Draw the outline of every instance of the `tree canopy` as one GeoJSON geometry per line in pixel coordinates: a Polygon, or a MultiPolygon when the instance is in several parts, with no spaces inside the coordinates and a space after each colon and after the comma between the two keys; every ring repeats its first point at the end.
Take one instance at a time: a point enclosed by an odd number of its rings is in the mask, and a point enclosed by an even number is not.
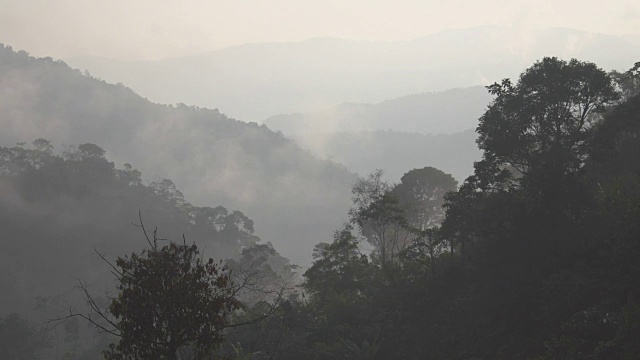
{"type": "MultiPolygon", "coordinates": [[[[36,278],[37,267],[19,266],[23,259],[38,259],[37,265],[50,266],[55,259],[70,267],[94,244],[113,244],[119,253],[133,254],[118,259],[111,269],[117,276],[117,294],[103,302],[89,302],[96,312],[108,306],[107,323],[93,323],[121,339],[105,351],[108,358],[175,358],[184,351],[197,358],[211,356],[260,359],[443,359],[552,360],[636,359],[640,353],[640,225],[640,96],[637,65],[627,72],[607,74],[592,63],[546,57],[524,71],[515,85],[508,79],[487,88],[496,97],[481,118],[477,130],[484,159],[474,164],[474,172],[458,187],[452,177],[432,167],[409,170],[397,185],[384,179],[382,170],[358,179],[352,188],[352,208],[344,217],[350,221],[334,233],[333,240],[315,246],[313,264],[304,272],[302,284],[296,285],[296,272],[270,243],[259,244],[252,221],[240,212],[192,205],[171,180],[159,180],[146,185],[131,164],[118,169],[98,146],[86,144],[68,148],[59,156],[47,139],[0,150],[0,226],[21,241],[3,241],[0,281],[19,294],[18,278],[36,278]],[[133,203],[144,203],[164,225],[179,228],[218,251],[229,249],[237,256],[223,265],[200,257],[196,245],[166,243],[154,236],[149,249],[124,251],[128,238],[122,228],[113,229],[113,218],[96,231],[101,218],[118,215],[133,203]],[[76,229],[91,229],[98,239],[73,238],[76,229]],[[245,320],[250,326],[225,330],[245,320]],[[230,283],[246,285],[245,293],[230,283]]],[[[73,347],[82,333],[74,322],[65,327],[66,344],[73,347]]],[[[6,338],[5,324],[31,335],[23,321],[0,321],[0,334],[6,338]]],[[[83,264],[70,268],[100,278],[95,266],[83,264]]],[[[29,284],[32,294],[47,287],[61,288],[43,282],[29,284]]],[[[44,280],[55,281],[59,274],[49,274],[44,280]]]]}
{"type": "Polygon", "coordinates": [[[173,243],[159,247],[155,238],[151,248],[116,260],[117,286],[118,295],[111,299],[107,312],[115,318],[110,321],[114,326],[113,332],[117,333],[119,340],[117,344],[112,344],[105,354],[106,359],[177,359],[180,352],[192,353],[192,359],[203,359],[211,357],[211,352],[223,342],[224,336],[223,332],[233,311],[241,308],[242,304],[234,297],[236,290],[232,285],[229,271],[224,265],[215,263],[213,259],[203,260],[195,244],[191,245],[173,243]]]}
{"type": "Polygon", "coordinates": [[[479,122],[479,143],[485,158],[475,164],[475,172],[458,188],[436,171],[428,168],[410,171],[397,186],[383,181],[380,171],[360,180],[354,188],[354,206],[350,215],[355,227],[339,230],[331,243],[317,246],[314,265],[305,273],[306,306],[289,323],[306,335],[306,343],[291,350],[289,358],[388,359],[632,359],[640,352],[640,309],[637,302],[640,251],[638,246],[640,206],[640,108],[634,80],[638,69],[621,74],[607,74],[592,63],[545,58],[524,71],[516,85],[507,80],[488,88],[495,98],[479,122]],[[412,233],[402,251],[388,255],[387,262],[394,265],[382,268],[377,247],[370,255],[360,251],[359,240],[379,233],[389,241],[394,227],[426,229],[420,234],[412,233]],[[431,223],[423,216],[433,208],[413,186],[427,173],[450,184],[443,200],[445,212],[441,227],[433,225],[441,215],[432,212],[431,223]]]}
{"type": "Polygon", "coordinates": [[[528,174],[527,179],[543,176],[536,172],[544,172],[544,176],[561,176],[562,174],[574,172],[582,167],[586,158],[586,146],[591,134],[592,125],[598,118],[597,114],[618,97],[610,76],[594,64],[573,59],[569,62],[556,58],[544,58],[523,72],[515,85],[508,78],[487,88],[496,97],[479,121],[477,131],[479,134],[478,145],[484,152],[484,159],[494,161],[516,171],[517,175],[528,174]]]}

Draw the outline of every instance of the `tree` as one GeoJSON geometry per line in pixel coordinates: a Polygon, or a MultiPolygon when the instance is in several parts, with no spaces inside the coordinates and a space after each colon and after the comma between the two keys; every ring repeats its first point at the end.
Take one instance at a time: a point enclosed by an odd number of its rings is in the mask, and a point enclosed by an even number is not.
{"type": "Polygon", "coordinates": [[[625,72],[621,73],[616,71],[612,71],[610,75],[614,81],[617,89],[620,94],[621,103],[634,97],[640,94],[640,62],[636,62],[632,68],[625,72]]]}
{"type": "MultiPolygon", "coordinates": [[[[351,353],[362,343],[373,344],[380,334],[380,323],[385,311],[374,302],[380,285],[379,268],[370,263],[366,255],[360,253],[358,239],[352,234],[352,225],[345,225],[345,227],[335,232],[333,242],[317,244],[314,250],[314,263],[304,274],[305,281],[303,285],[309,298],[308,307],[312,312],[313,321],[305,328],[309,329],[308,342],[317,354],[314,358],[332,358],[349,359],[354,358],[351,353]]],[[[308,355],[301,358],[312,358],[308,355]]]]}
{"type": "MultiPolygon", "coordinates": [[[[230,329],[234,329],[268,320],[282,309],[287,302],[284,298],[290,288],[283,286],[271,288],[255,281],[254,276],[260,277],[265,275],[252,273],[247,276],[233,277],[230,266],[211,260],[204,261],[196,245],[171,243],[161,247],[157,245],[160,240],[154,230],[152,241],[141,222],[141,227],[150,246],[142,252],[119,258],[112,264],[100,255],[110,266],[117,279],[117,296],[107,295],[107,302],[90,294],[87,283],[80,282],[80,287],[91,310],[89,314],[79,313],[67,306],[68,315],[48,321],[56,326],[78,317],[85,319],[102,331],[119,339],[116,343],[112,343],[103,353],[106,360],[161,359],[209,359],[225,342],[230,329]],[[249,306],[240,300],[242,294],[260,292],[265,296],[249,306]],[[235,278],[242,283],[236,285],[235,278]]],[[[285,262],[268,243],[258,249],[269,248],[269,256],[285,262]]],[[[261,263],[267,261],[265,257],[256,260],[261,263]]]]}
{"type": "Polygon", "coordinates": [[[427,167],[419,169],[414,169],[402,175],[401,182],[393,189],[392,193],[398,200],[403,210],[404,216],[407,222],[410,227],[419,231],[423,231],[440,224],[444,217],[444,211],[442,207],[444,203],[444,195],[451,191],[455,191],[457,187],[457,182],[452,176],[432,167],[427,167]]]}
{"type": "Polygon", "coordinates": [[[241,255],[242,249],[254,246],[260,240],[254,233],[253,221],[239,211],[229,211],[220,205],[214,208],[208,207],[196,207],[189,204],[183,207],[189,213],[189,228],[191,236],[197,239],[208,239],[206,247],[215,253],[233,254],[234,256],[241,255]]]}
{"type": "MultiPolygon", "coordinates": [[[[253,221],[238,211],[229,211],[222,207],[196,207],[185,201],[180,192],[170,180],[164,180],[148,186],[143,183],[141,173],[128,164],[119,170],[101,154],[105,154],[98,146],[87,144],[68,148],[65,157],[53,152],[49,141],[40,138],[30,146],[0,147],[0,197],[7,201],[0,201],[0,223],[7,234],[13,234],[17,241],[2,241],[3,252],[0,256],[0,267],[6,275],[0,278],[7,290],[12,290],[18,279],[23,279],[20,291],[7,291],[2,294],[0,302],[16,309],[27,306],[29,300],[39,295],[64,296],[66,300],[58,304],[56,313],[47,313],[45,317],[50,318],[83,300],[74,294],[66,294],[77,282],[72,280],[79,274],[85,274],[94,288],[114,287],[119,280],[126,280],[126,276],[114,279],[109,270],[124,272],[114,261],[114,270],[85,256],[95,248],[106,249],[113,254],[129,254],[133,252],[142,259],[163,252],[160,248],[147,250],[144,256],[129,226],[129,211],[136,208],[148,209],[153,222],[162,223],[168,237],[174,237],[180,229],[197,242],[198,248],[207,257],[232,257],[239,256],[242,248],[250,247],[260,240],[254,233],[253,221]],[[91,231],[95,236],[86,236],[91,231]]],[[[89,337],[81,329],[78,336],[69,336],[67,349],[73,347],[79,352],[88,348],[89,337]]],[[[254,321],[266,313],[244,308],[243,318],[231,317],[232,326],[238,326],[242,320],[254,321]]],[[[111,298],[101,302],[99,296],[94,296],[95,301],[106,316],[117,324],[114,314],[107,309],[111,298]]],[[[114,339],[106,336],[105,341],[91,347],[98,354],[114,339]]],[[[117,328],[101,322],[104,327],[116,334],[122,334],[117,328]]],[[[260,311],[279,305],[271,296],[269,306],[262,306],[260,311]]],[[[236,293],[238,283],[232,277],[229,286],[236,293]]],[[[71,318],[65,325],[66,330],[73,330],[71,318]]],[[[287,260],[278,256],[279,263],[287,260]]],[[[230,331],[219,330],[227,336],[230,331]]],[[[176,264],[165,264],[168,269],[176,264]]],[[[240,291],[234,298],[240,300],[240,291]]]]}
{"type": "Polygon", "coordinates": [[[495,235],[496,230],[500,231],[510,228],[503,225],[504,215],[510,213],[504,211],[510,204],[508,192],[511,181],[511,174],[508,170],[501,168],[497,162],[490,159],[485,159],[474,163],[475,173],[468,177],[456,191],[445,194],[443,207],[445,211],[445,217],[438,235],[441,241],[445,238],[452,254],[456,246],[460,252],[464,253],[466,243],[479,236],[490,234],[495,235]]]}
{"type": "Polygon", "coordinates": [[[332,243],[321,243],[316,245],[313,256],[315,260],[313,264],[304,274],[305,280],[304,287],[312,299],[315,306],[323,307],[327,305],[328,298],[337,294],[352,293],[356,296],[364,296],[366,289],[370,282],[374,270],[371,266],[366,255],[360,253],[357,239],[352,233],[352,225],[347,225],[340,230],[335,232],[332,243]]]}
{"type": "Polygon", "coordinates": [[[69,315],[50,321],[58,324],[80,316],[101,330],[118,338],[117,343],[110,344],[104,355],[107,360],[140,359],[160,359],[173,360],[188,354],[194,359],[208,358],[213,350],[224,342],[224,330],[230,325],[229,321],[233,312],[244,306],[235,296],[238,290],[233,284],[227,266],[212,260],[204,261],[196,245],[179,244],[172,242],[160,248],[156,231],[152,241],[147,237],[150,247],[129,256],[119,257],[113,265],[103,258],[111,267],[117,278],[117,296],[110,296],[105,306],[91,294],[86,283],[79,284],[91,309],[89,314],[79,313],[68,307],[69,315]]]}
{"type": "MultiPolygon", "coordinates": [[[[349,210],[350,222],[358,227],[361,233],[374,248],[383,269],[389,261],[398,260],[398,255],[416,239],[427,241],[435,239],[432,233],[426,231],[438,225],[444,219],[444,195],[448,192],[456,190],[457,183],[452,176],[432,167],[426,167],[421,169],[414,169],[404,174],[400,183],[394,186],[382,179],[383,171],[379,170],[371,174],[366,178],[359,178],[352,189],[354,206],[349,210]]],[[[441,244],[438,239],[438,244],[431,244],[434,254],[437,248],[441,244]]]]}
{"type": "Polygon", "coordinates": [[[6,316],[0,320],[0,358],[8,360],[33,360],[40,359],[41,352],[51,347],[51,337],[49,332],[39,329],[17,314],[13,313],[6,316]]]}
{"type": "Polygon", "coordinates": [[[591,127],[597,118],[596,114],[617,97],[611,78],[593,63],[583,62],[573,59],[568,62],[555,58],[546,57],[523,72],[515,86],[508,78],[487,88],[496,97],[480,120],[477,130],[479,134],[478,145],[485,153],[484,157],[514,171],[519,175],[528,175],[527,180],[537,181],[546,179],[548,183],[555,182],[566,174],[575,172],[582,167],[586,158],[586,144],[589,140],[591,127]]]}
{"type": "Polygon", "coordinates": [[[77,147],[78,152],[81,158],[85,159],[90,158],[103,158],[105,154],[105,150],[94,144],[88,143],[84,144],[82,144],[77,147]]]}
{"type": "Polygon", "coordinates": [[[424,273],[424,269],[429,269],[436,258],[442,254],[446,250],[446,245],[443,240],[440,227],[432,227],[423,230],[417,231],[415,238],[410,245],[406,247],[402,253],[403,266],[407,269],[410,268],[411,270],[407,272],[410,277],[424,273]]]}
{"type": "Polygon", "coordinates": [[[47,140],[42,138],[38,138],[32,142],[33,146],[39,151],[51,155],[53,154],[53,145],[47,140]]]}
{"type": "Polygon", "coordinates": [[[235,316],[234,320],[247,326],[238,327],[229,332],[226,350],[226,355],[235,354],[235,359],[253,359],[261,354],[265,358],[281,358],[277,355],[282,352],[283,348],[295,343],[294,338],[303,334],[292,334],[291,324],[292,316],[296,318],[296,305],[302,305],[298,296],[297,285],[299,281],[296,271],[297,266],[291,264],[275,250],[271,242],[244,247],[239,258],[226,260],[231,271],[234,283],[239,284],[237,296],[245,305],[242,312],[235,316]],[[263,316],[270,313],[267,319],[263,316]],[[258,322],[254,319],[264,319],[258,322]]]}
{"type": "Polygon", "coordinates": [[[223,330],[227,326],[229,314],[243,305],[234,297],[235,293],[226,267],[210,259],[206,262],[200,257],[197,247],[193,245],[171,243],[159,248],[155,240],[151,248],[130,256],[118,258],[114,269],[118,278],[118,296],[111,299],[108,309],[113,318],[110,322],[120,339],[117,344],[112,344],[105,354],[106,359],[178,359],[178,351],[193,351],[195,359],[204,359],[224,340],[223,330]]]}
{"type": "Polygon", "coordinates": [[[382,179],[383,171],[378,170],[365,178],[359,178],[352,188],[353,199],[353,207],[349,210],[350,222],[357,226],[363,236],[374,246],[380,261],[380,265],[384,269],[387,263],[392,260],[409,241],[410,233],[406,231],[406,222],[401,208],[397,199],[391,192],[393,186],[382,179]]]}
{"type": "Polygon", "coordinates": [[[232,270],[232,277],[235,283],[241,285],[237,293],[237,297],[244,303],[247,304],[246,312],[250,314],[250,306],[260,303],[270,304],[281,299],[294,292],[295,277],[294,270],[296,265],[290,265],[288,260],[280,255],[270,242],[265,244],[256,244],[249,246],[243,248],[239,258],[227,260],[228,267],[232,270]]]}

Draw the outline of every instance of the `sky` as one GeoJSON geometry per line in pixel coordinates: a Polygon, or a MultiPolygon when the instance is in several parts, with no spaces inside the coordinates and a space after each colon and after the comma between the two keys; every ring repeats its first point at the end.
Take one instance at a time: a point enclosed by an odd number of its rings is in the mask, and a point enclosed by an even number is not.
{"type": "Polygon", "coordinates": [[[497,25],[536,30],[551,27],[564,27],[607,34],[640,36],[640,1],[632,0],[372,0],[121,0],[0,0],[0,42],[36,56],[49,56],[63,59],[77,56],[88,55],[124,60],[151,60],[189,55],[245,43],[300,41],[316,37],[333,37],[360,40],[388,41],[408,40],[450,29],[497,25]]]}

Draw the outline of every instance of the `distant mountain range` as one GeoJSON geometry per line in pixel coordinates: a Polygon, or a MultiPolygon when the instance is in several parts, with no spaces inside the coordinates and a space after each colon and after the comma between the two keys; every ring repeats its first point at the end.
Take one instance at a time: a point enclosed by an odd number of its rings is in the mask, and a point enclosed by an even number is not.
{"type": "Polygon", "coordinates": [[[266,119],[263,123],[271,129],[281,131],[286,134],[296,135],[319,134],[326,134],[334,132],[356,132],[382,130],[394,130],[400,132],[409,132],[425,134],[450,134],[463,131],[477,126],[478,119],[486,109],[492,98],[485,88],[479,86],[463,89],[453,89],[441,92],[417,94],[390,100],[375,104],[363,104],[345,103],[335,107],[316,112],[275,115],[266,119]]]}
{"type": "MultiPolygon", "coordinates": [[[[255,222],[256,233],[265,241],[271,241],[282,254],[296,263],[307,265],[311,262],[311,250],[316,243],[329,240],[333,231],[345,220],[350,200],[350,188],[356,176],[344,166],[316,158],[292,141],[256,123],[246,123],[228,118],[215,110],[183,106],[169,106],[152,103],[122,85],[112,85],[75,71],[59,60],[33,58],[23,51],[16,52],[0,43],[0,146],[12,146],[19,142],[30,142],[38,137],[48,139],[61,151],[69,144],[95,143],[106,150],[108,159],[121,166],[127,161],[147,176],[146,180],[171,179],[193,205],[222,206],[242,211],[255,222]]],[[[147,224],[151,227],[164,224],[147,224]]]]}
{"type": "Polygon", "coordinates": [[[318,156],[341,163],[359,174],[367,174],[377,169],[384,169],[388,179],[396,181],[410,169],[432,166],[451,174],[460,182],[473,172],[473,162],[479,160],[481,155],[475,142],[476,136],[474,129],[492,97],[483,86],[463,89],[453,89],[442,92],[411,95],[374,104],[356,104],[346,103],[319,112],[276,115],[265,120],[264,124],[293,138],[304,148],[308,149],[318,156]]]}
{"type": "Polygon", "coordinates": [[[397,181],[407,172],[412,169],[432,166],[452,175],[461,183],[467,177],[473,173],[473,162],[480,160],[482,154],[475,142],[477,135],[473,129],[451,134],[429,135],[385,130],[342,133],[318,134],[306,134],[294,136],[294,139],[317,155],[345,165],[360,174],[368,174],[377,169],[384,169],[386,178],[392,181],[397,181]]]}
{"type": "Polygon", "coordinates": [[[127,160],[152,180],[171,178],[194,205],[222,206],[240,210],[256,222],[256,234],[271,242],[294,263],[309,264],[312,246],[330,238],[331,232],[343,222],[350,203],[350,188],[356,176],[351,170],[363,175],[377,168],[386,169],[388,178],[396,182],[403,173],[417,167],[434,166],[462,180],[472,172],[472,162],[480,157],[473,130],[491,98],[481,86],[515,76],[543,56],[554,55],[592,61],[606,69],[624,70],[640,59],[640,41],[635,38],[594,34],[559,28],[533,32],[501,27],[486,27],[445,32],[406,42],[368,42],[323,38],[294,43],[249,44],[188,57],[148,62],[123,62],[93,58],[68,59],[70,64],[105,80],[124,83],[156,102],[196,104],[160,105],[147,100],[122,84],[112,85],[52,59],[37,59],[0,45],[0,145],[7,146],[41,137],[60,145],[94,143],[106,149],[108,158],[120,165],[127,160]],[[268,126],[234,120],[218,111],[199,107],[213,107],[244,120],[263,121],[268,126]]]}
{"type": "Polygon", "coordinates": [[[604,35],[562,28],[533,31],[516,28],[495,26],[446,31],[409,41],[387,42],[354,41],[329,38],[321,38],[293,43],[246,44],[192,56],[155,61],[125,62],[92,57],[66,59],[72,67],[90,71],[93,75],[108,81],[124,83],[151,100],[164,103],[184,103],[219,109],[226,114],[247,121],[260,121],[275,114],[316,111],[344,103],[374,103],[411,94],[493,83],[507,77],[514,77],[536,60],[546,56],[572,57],[594,62],[605,69],[627,70],[640,58],[640,42],[634,37],[604,35]]]}

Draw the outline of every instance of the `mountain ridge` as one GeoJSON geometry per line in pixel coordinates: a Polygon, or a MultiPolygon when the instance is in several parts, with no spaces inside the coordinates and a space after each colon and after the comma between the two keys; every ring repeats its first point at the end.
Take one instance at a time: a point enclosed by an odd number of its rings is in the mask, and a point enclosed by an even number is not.
{"type": "Polygon", "coordinates": [[[608,70],[626,70],[640,58],[640,46],[627,41],[625,37],[560,28],[537,30],[496,26],[467,29],[459,29],[433,34],[410,41],[385,42],[333,39],[326,38],[288,43],[265,43],[239,45],[198,55],[139,63],[124,63],[104,61],[93,63],[87,59],[67,59],[70,66],[88,70],[94,75],[114,83],[123,82],[150,99],[164,103],[185,103],[208,107],[215,107],[234,117],[250,121],[260,121],[275,114],[314,111],[345,102],[371,103],[415,93],[490,84],[503,78],[517,76],[524,67],[544,56],[573,57],[594,62],[608,70]]]}
{"type": "Polygon", "coordinates": [[[378,169],[383,169],[386,178],[393,182],[397,181],[407,172],[412,169],[431,166],[454,176],[460,183],[473,173],[473,163],[481,159],[482,152],[478,148],[475,141],[477,136],[474,128],[450,134],[422,134],[414,132],[403,132],[392,130],[377,130],[369,131],[328,133],[324,134],[303,134],[292,136],[302,147],[308,149],[317,156],[343,164],[354,171],[362,175],[371,173],[378,169]]]}
{"type": "Polygon", "coordinates": [[[476,126],[477,120],[482,114],[490,102],[492,97],[484,87],[477,86],[468,88],[457,88],[439,92],[429,92],[409,95],[372,104],[356,103],[343,103],[334,107],[315,112],[305,113],[277,114],[266,119],[262,122],[270,128],[293,136],[297,135],[313,133],[321,135],[333,132],[352,132],[382,130],[394,130],[398,132],[414,132],[424,134],[449,134],[463,131],[476,126]]]}
{"type": "Polygon", "coordinates": [[[194,205],[224,206],[242,211],[256,222],[256,232],[265,242],[270,241],[295,263],[306,265],[310,262],[312,246],[331,237],[331,232],[341,224],[348,208],[350,187],[356,176],[345,167],[329,161],[317,159],[292,141],[262,125],[242,122],[225,116],[218,111],[182,105],[172,106],[153,103],[121,84],[115,85],[82,74],[62,62],[47,58],[36,59],[23,52],[0,46],[0,123],[4,131],[0,134],[0,142],[6,146],[43,137],[57,144],[93,143],[103,147],[110,159],[118,164],[129,162],[148,176],[172,179],[194,205]]]}

